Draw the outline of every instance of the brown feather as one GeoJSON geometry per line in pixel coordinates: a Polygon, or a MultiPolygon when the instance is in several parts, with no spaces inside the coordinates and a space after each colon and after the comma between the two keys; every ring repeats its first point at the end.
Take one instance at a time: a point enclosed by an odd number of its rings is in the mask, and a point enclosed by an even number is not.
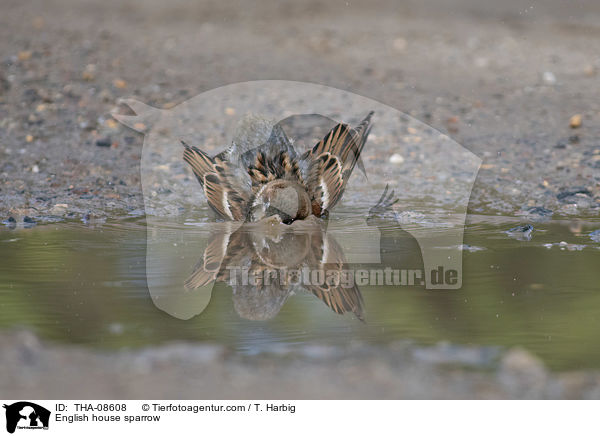
{"type": "Polygon", "coordinates": [[[347,287],[343,286],[342,275],[345,269],[345,260],[342,249],[334,239],[326,234],[322,234],[317,236],[316,242],[312,244],[314,248],[309,261],[309,267],[313,270],[321,270],[326,279],[328,271],[335,271],[337,276],[337,283],[332,283],[328,284],[326,280],[322,285],[308,285],[307,289],[334,311],[339,314],[343,314],[349,312],[354,313],[359,320],[364,321],[363,298],[357,285],[353,283],[351,287],[347,287]]]}
{"type": "Polygon", "coordinates": [[[205,153],[196,147],[191,147],[182,141],[185,148],[183,158],[191,167],[193,171],[203,188],[209,204],[221,218],[232,220],[244,220],[246,215],[246,207],[248,199],[248,195],[235,183],[235,178],[229,170],[229,163],[219,157],[211,158],[205,153]]]}
{"type": "Polygon", "coordinates": [[[300,159],[309,163],[307,187],[311,195],[311,200],[313,204],[313,213],[319,212],[319,216],[326,214],[328,210],[334,207],[342,196],[351,174],[359,159],[370,129],[370,122],[373,112],[371,112],[354,130],[346,124],[341,123],[337,125],[319,142],[300,159]]]}

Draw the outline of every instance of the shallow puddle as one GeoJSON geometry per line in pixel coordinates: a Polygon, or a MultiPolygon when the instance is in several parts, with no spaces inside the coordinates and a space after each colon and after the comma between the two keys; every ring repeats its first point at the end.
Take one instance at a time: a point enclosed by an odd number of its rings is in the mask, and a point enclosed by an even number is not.
{"type": "MultiPolygon", "coordinates": [[[[600,227],[600,221],[551,221],[535,224],[530,240],[505,232],[519,224],[513,218],[470,216],[465,232],[463,258],[463,287],[457,290],[426,290],[422,284],[399,286],[357,285],[359,294],[348,297],[360,302],[360,312],[351,308],[342,315],[335,313],[335,302],[325,301],[330,297],[299,289],[292,293],[280,289],[269,294],[251,294],[247,288],[234,291],[227,283],[216,283],[199,314],[188,319],[172,316],[149,291],[146,270],[147,227],[144,219],[97,224],[67,223],[41,225],[31,229],[0,230],[0,326],[4,328],[26,327],[49,339],[103,348],[134,347],[176,340],[219,342],[247,354],[302,344],[346,344],[351,342],[384,343],[408,339],[425,344],[442,341],[487,346],[523,346],[541,357],[552,369],[600,368],[600,244],[588,235],[600,227]]],[[[383,266],[418,270],[423,268],[418,245],[409,234],[399,229],[390,228],[381,240],[383,266]]],[[[167,250],[152,263],[151,280],[162,279],[163,289],[180,289],[203,254],[202,248],[194,255],[173,259],[167,250]],[[172,263],[181,262],[182,276],[173,280],[172,263]]],[[[332,247],[343,246],[356,237],[356,231],[347,226],[347,231],[336,232],[332,247]]],[[[191,299],[196,291],[192,285],[182,293],[191,299]]],[[[355,269],[375,267],[371,265],[349,265],[355,269]]],[[[181,223],[180,231],[191,223],[181,223]]],[[[305,244],[297,236],[294,243],[305,244]]]]}

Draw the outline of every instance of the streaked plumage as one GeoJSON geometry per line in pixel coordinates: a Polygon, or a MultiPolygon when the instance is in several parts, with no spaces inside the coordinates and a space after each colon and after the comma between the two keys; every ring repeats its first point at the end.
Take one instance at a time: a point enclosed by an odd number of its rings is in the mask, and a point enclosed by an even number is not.
{"type": "Polygon", "coordinates": [[[199,148],[182,143],[185,147],[183,158],[189,165],[203,188],[209,204],[221,219],[254,222],[275,214],[286,224],[312,216],[323,217],[336,205],[342,196],[354,168],[358,164],[361,168],[360,155],[369,134],[373,111],[354,129],[343,123],[338,124],[320,141],[311,149],[299,156],[280,125],[273,126],[267,141],[255,147],[241,147],[234,142],[229,149],[211,158],[199,148]]]}
{"type": "Polygon", "coordinates": [[[295,225],[286,228],[281,234],[271,235],[262,228],[257,228],[255,224],[247,224],[233,231],[216,232],[212,237],[201,258],[190,275],[184,282],[185,289],[192,290],[215,281],[230,282],[230,274],[236,274],[236,284],[232,285],[235,308],[241,316],[251,319],[268,319],[276,315],[291,293],[303,289],[308,290],[338,314],[353,313],[358,319],[363,320],[363,301],[359,288],[353,283],[345,283],[341,280],[337,283],[293,283],[292,275],[287,272],[306,268],[310,271],[322,272],[324,277],[328,272],[340,275],[347,269],[342,249],[332,236],[328,236],[318,225],[296,230],[295,225]],[[274,271],[277,279],[269,283],[244,284],[241,275],[242,266],[251,276],[264,277],[266,272],[274,271]]]}

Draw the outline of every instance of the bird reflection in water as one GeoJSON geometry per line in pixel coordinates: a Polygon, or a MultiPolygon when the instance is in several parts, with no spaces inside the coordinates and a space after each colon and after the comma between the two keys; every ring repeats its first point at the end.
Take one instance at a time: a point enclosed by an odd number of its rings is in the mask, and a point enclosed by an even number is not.
{"type": "Polygon", "coordinates": [[[348,269],[342,249],[333,236],[326,234],[322,221],[316,218],[295,222],[291,225],[273,225],[267,221],[262,223],[246,223],[231,231],[213,235],[203,255],[183,285],[190,291],[214,281],[228,283],[233,291],[234,308],[241,317],[253,320],[267,320],[275,317],[289,297],[295,293],[309,292],[325,303],[331,310],[339,314],[352,313],[360,320],[364,320],[363,298],[357,285],[347,277],[348,269]]]}

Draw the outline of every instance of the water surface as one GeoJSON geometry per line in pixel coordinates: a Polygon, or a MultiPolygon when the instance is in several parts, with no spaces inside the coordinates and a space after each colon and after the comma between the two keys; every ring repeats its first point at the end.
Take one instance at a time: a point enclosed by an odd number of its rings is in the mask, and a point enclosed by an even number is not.
{"type": "MultiPolygon", "coordinates": [[[[31,229],[0,230],[0,328],[26,327],[47,339],[99,348],[137,347],[177,340],[218,342],[245,353],[255,353],[275,347],[317,343],[346,344],[356,341],[382,344],[408,339],[425,344],[447,341],[463,344],[510,346],[521,345],[538,355],[553,369],[600,368],[600,245],[589,237],[590,232],[600,227],[600,221],[552,221],[536,224],[531,241],[517,240],[504,232],[519,223],[503,217],[471,216],[465,232],[463,287],[459,290],[427,290],[422,286],[360,286],[364,307],[364,323],[350,312],[340,316],[311,293],[301,291],[289,296],[272,319],[259,321],[246,319],[236,310],[231,287],[223,283],[216,284],[204,312],[188,320],[178,319],[158,309],[148,291],[146,276],[146,226],[143,218],[93,225],[77,222],[41,225],[31,229]]],[[[382,254],[385,265],[421,268],[416,244],[402,231],[392,229],[388,251],[382,254]]],[[[151,273],[161,275],[160,265],[151,273]]],[[[351,228],[345,236],[353,238],[351,228]]]]}

